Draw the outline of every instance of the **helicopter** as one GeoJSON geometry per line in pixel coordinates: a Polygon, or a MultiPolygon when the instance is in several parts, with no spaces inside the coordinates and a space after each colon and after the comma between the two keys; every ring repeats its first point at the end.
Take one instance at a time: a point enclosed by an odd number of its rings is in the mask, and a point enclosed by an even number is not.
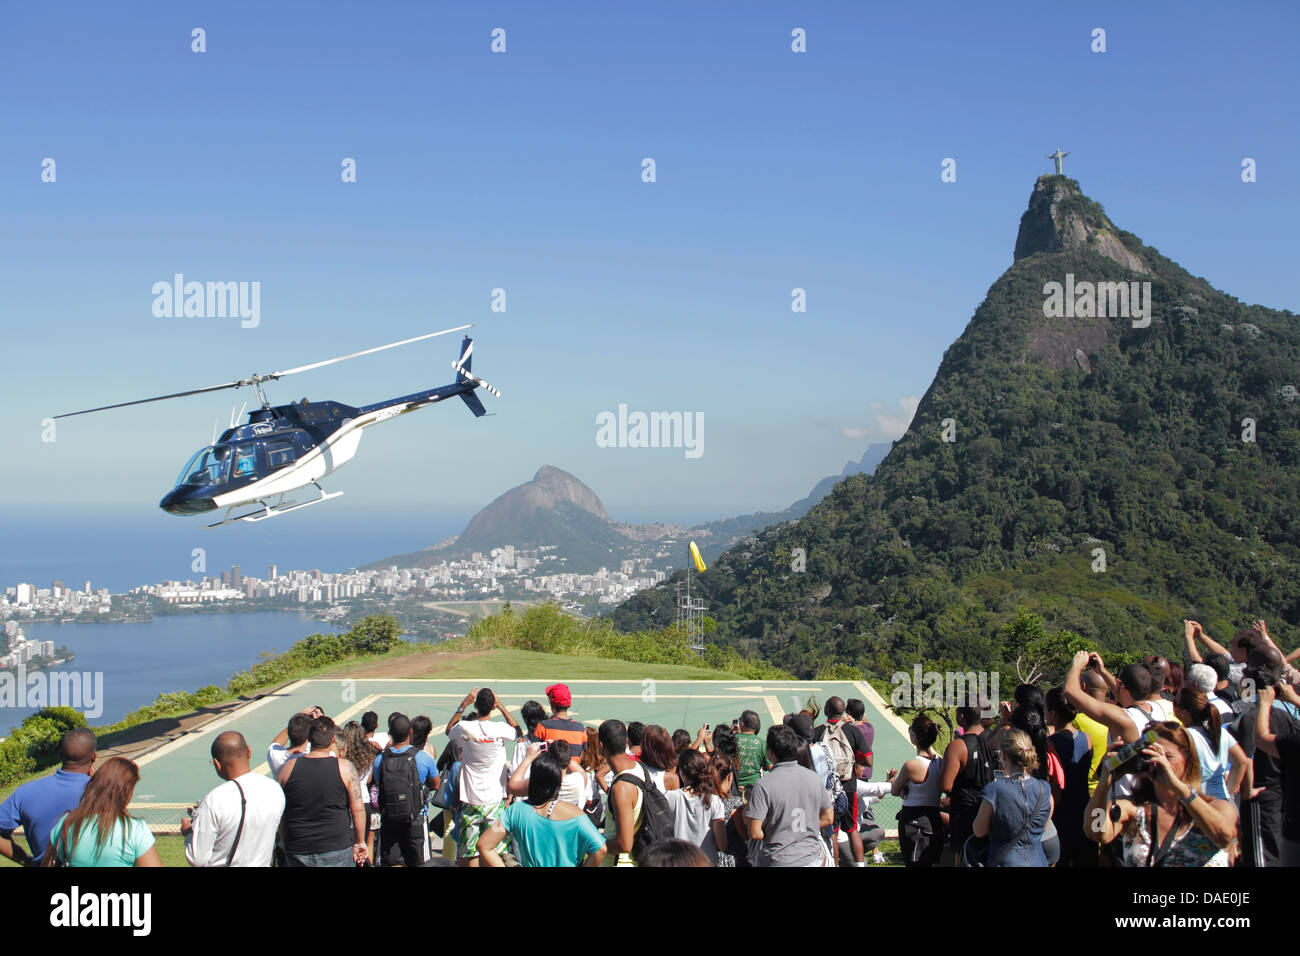
{"type": "Polygon", "coordinates": [[[171,514],[185,516],[225,510],[224,519],[206,526],[214,528],[240,521],[257,522],[339,497],[343,491],[327,493],[319,482],[355,456],[364,428],[459,395],[476,418],[488,413],[475,392],[479,387],[499,398],[501,392],[471,372],[473,341],[467,334],[452,365],[457,377],[453,383],[358,407],[334,401],[309,401],[305,398],[296,404],[271,406],[262,388],[264,383],[358,357],[471,328],[472,323],[265,375],[256,374],[233,382],[57,415],[62,418],[252,385],[262,405],[248,414],[248,422],[226,429],[217,440],[193,454],[182,469],[173,488],[159,502],[160,509],[171,514]]]}

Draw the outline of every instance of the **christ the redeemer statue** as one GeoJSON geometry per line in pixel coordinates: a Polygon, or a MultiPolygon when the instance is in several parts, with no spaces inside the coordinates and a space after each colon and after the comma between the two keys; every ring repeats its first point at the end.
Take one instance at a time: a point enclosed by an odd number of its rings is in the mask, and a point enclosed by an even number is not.
{"type": "Polygon", "coordinates": [[[1055,165],[1055,175],[1063,175],[1062,161],[1063,157],[1068,156],[1069,152],[1062,152],[1058,147],[1054,154],[1048,154],[1046,158],[1054,159],[1055,165]]]}

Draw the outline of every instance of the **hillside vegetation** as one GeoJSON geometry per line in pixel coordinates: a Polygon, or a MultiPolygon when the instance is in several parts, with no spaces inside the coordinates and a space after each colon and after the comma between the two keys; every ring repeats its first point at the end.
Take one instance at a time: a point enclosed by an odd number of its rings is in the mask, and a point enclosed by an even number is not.
{"type": "MultiPolygon", "coordinates": [[[[1058,221],[1073,215],[1106,227],[1156,275],[1132,272],[1088,242],[1024,256],[995,282],[962,335],[947,351],[908,431],[874,474],[849,477],[802,519],[770,528],[729,550],[693,583],[719,622],[712,640],[806,676],[829,664],[848,663],[880,675],[916,662],[953,661],[965,668],[1010,668],[1001,629],[1023,607],[1062,643],[1075,635],[1124,654],[1157,648],[1181,657],[1181,619],[1197,618],[1222,642],[1256,616],[1281,624],[1300,625],[1300,331],[1295,314],[1241,303],[1112,225],[1098,204],[1078,194],[1057,208],[1058,221]],[[1045,318],[1044,284],[1063,281],[1067,273],[1092,281],[1151,281],[1153,321],[1145,329],[1126,320],[1045,318]],[[796,548],[805,551],[806,571],[792,570],[796,548]]],[[[675,577],[627,602],[610,616],[618,628],[639,629],[671,612],[675,577]]]]}

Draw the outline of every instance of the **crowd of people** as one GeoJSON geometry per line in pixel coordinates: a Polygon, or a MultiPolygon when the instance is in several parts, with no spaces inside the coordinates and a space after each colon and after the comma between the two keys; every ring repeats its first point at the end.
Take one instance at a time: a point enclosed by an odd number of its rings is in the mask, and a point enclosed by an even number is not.
{"type": "MultiPolygon", "coordinates": [[[[441,755],[430,744],[435,722],[426,715],[389,714],[384,731],[374,711],[339,726],[316,706],[293,715],[265,753],[269,776],[253,771],[250,744],[235,730],[217,734],[210,749],[218,784],[181,820],[186,859],[199,867],[511,866],[859,866],[882,861],[886,831],[874,818],[873,805],[887,797],[900,798],[897,840],[906,866],[1298,866],[1300,850],[1300,676],[1258,621],[1222,647],[1191,620],[1185,624],[1186,665],[1153,655],[1111,673],[1098,654],[1077,654],[1062,685],[1046,689],[1025,683],[1001,706],[974,698],[957,708],[951,741],[939,751],[940,726],[924,711],[908,727],[916,755],[874,782],[874,732],[861,699],[815,701],[764,730],[758,714],[748,709],[730,723],[688,731],[609,718],[593,728],[571,718],[572,694],[564,683],[545,688],[546,704],[530,699],[515,718],[490,688],[472,689],[449,716],[441,755]]],[[[140,775],[135,762],[116,756],[98,765],[95,734],[81,727],[63,737],[60,770],[21,786],[0,805],[0,854],[29,866],[162,866],[152,832],[128,810],[140,775]],[[22,827],[26,850],[13,834],[22,827]]]]}
{"type": "Polygon", "coordinates": [[[1185,665],[1154,654],[1111,672],[1098,653],[1076,653],[1063,684],[1047,689],[1023,683],[994,716],[989,701],[972,700],[957,709],[954,736],[941,755],[933,749],[940,731],[929,715],[918,714],[908,730],[917,755],[890,778],[904,805],[898,817],[901,853],[907,866],[960,865],[979,867],[1300,866],[1300,675],[1291,664],[1300,654],[1282,655],[1261,620],[1236,634],[1226,647],[1213,640],[1197,621],[1185,621],[1185,665]]]}

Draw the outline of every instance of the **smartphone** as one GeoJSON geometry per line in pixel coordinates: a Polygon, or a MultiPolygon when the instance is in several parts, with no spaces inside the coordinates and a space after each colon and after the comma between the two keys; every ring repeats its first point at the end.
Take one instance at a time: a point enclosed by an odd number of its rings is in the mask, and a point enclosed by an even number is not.
{"type": "Polygon", "coordinates": [[[541,751],[546,752],[549,748],[549,741],[540,741],[540,747],[541,751]]]}

